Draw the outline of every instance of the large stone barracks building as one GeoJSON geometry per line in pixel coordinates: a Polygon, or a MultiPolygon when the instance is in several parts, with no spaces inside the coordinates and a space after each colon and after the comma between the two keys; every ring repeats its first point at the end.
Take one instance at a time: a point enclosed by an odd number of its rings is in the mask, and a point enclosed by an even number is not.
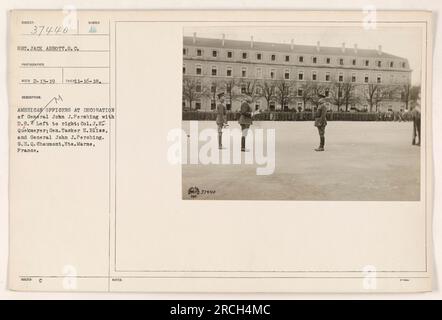
{"type": "Polygon", "coordinates": [[[183,109],[214,110],[216,105],[216,95],[220,92],[226,92],[226,103],[229,110],[238,110],[245,94],[253,96],[255,109],[268,110],[302,110],[315,108],[316,94],[322,93],[328,96],[329,106],[332,110],[353,111],[404,111],[409,108],[403,97],[404,92],[411,82],[411,70],[407,59],[383,52],[380,45],[377,50],[359,48],[355,45],[349,48],[343,42],[341,47],[322,47],[319,42],[314,46],[298,45],[293,42],[287,44],[260,42],[255,42],[251,36],[250,41],[243,41],[224,39],[200,38],[195,35],[183,38],[183,109]]]}

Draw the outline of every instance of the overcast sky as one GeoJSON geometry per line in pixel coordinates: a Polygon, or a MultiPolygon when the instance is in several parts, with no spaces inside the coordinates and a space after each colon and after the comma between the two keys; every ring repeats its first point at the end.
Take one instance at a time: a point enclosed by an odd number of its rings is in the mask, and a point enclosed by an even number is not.
{"type": "Polygon", "coordinates": [[[412,84],[421,84],[422,29],[418,27],[379,27],[366,30],[360,27],[251,27],[244,27],[200,27],[184,28],[184,36],[192,36],[193,32],[197,32],[197,37],[217,38],[221,38],[224,32],[226,39],[241,40],[250,40],[250,36],[254,36],[254,41],[285,43],[289,44],[293,38],[295,44],[306,45],[315,45],[318,40],[324,46],[341,47],[344,41],[347,48],[353,48],[356,42],[359,48],[370,49],[377,49],[380,44],[384,52],[403,57],[408,59],[412,70],[412,84]]]}

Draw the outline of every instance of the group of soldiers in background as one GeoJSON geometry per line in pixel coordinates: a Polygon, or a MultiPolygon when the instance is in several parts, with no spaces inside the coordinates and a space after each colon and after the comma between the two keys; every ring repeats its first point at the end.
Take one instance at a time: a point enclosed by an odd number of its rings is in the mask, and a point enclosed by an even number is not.
{"type": "MultiPolygon", "coordinates": [[[[419,93],[418,99],[410,112],[388,113],[393,116],[395,121],[413,120],[413,128],[412,145],[420,146],[421,140],[421,128],[420,95],[419,93]]],[[[241,139],[241,151],[244,152],[248,151],[246,148],[246,139],[248,131],[253,122],[254,113],[251,106],[252,102],[252,98],[250,96],[246,96],[244,101],[242,102],[240,110],[240,116],[238,121],[241,127],[242,134],[241,139]]],[[[318,130],[320,143],[318,148],[313,150],[320,152],[325,150],[325,129],[327,125],[327,101],[325,95],[321,95],[320,98],[319,105],[315,113],[314,125],[318,130]]],[[[218,98],[219,102],[216,107],[217,116],[216,119],[216,123],[218,127],[218,145],[219,149],[222,149],[222,131],[224,127],[228,126],[227,117],[227,109],[225,104],[224,93],[219,93],[218,98]]]]}

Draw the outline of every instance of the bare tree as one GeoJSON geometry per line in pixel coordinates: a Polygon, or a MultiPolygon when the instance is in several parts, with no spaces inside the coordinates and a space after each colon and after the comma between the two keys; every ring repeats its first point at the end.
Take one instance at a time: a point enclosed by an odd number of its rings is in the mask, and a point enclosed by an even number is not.
{"type": "Polygon", "coordinates": [[[223,81],[226,97],[227,100],[230,101],[230,104],[233,104],[233,100],[234,102],[238,97],[238,95],[236,93],[236,89],[238,86],[238,82],[236,79],[233,78],[229,79],[223,81]]]}
{"type": "Polygon", "coordinates": [[[405,109],[408,110],[411,102],[415,102],[417,100],[420,90],[420,86],[413,86],[410,84],[406,84],[402,86],[401,91],[401,101],[405,103],[405,109]]]}
{"type": "Polygon", "coordinates": [[[291,84],[289,81],[283,80],[277,80],[275,83],[276,90],[275,91],[275,98],[280,105],[281,105],[281,109],[284,109],[285,106],[288,105],[291,100],[292,96],[291,95],[291,84]]]}
{"type": "Polygon", "coordinates": [[[263,81],[258,84],[261,90],[260,89],[260,94],[259,96],[265,99],[267,104],[267,108],[269,109],[270,108],[270,104],[275,98],[275,96],[276,86],[274,81],[263,81]]]}
{"type": "Polygon", "coordinates": [[[221,90],[223,89],[223,83],[219,82],[221,81],[214,80],[211,82],[210,91],[211,92],[205,92],[205,96],[206,94],[215,104],[215,109],[216,107],[216,103],[217,93],[221,90]]]}
{"type": "Polygon", "coordinates": [[[191,78],[187,78],[183,79],[183,87],[182,91],[183,99],[189,103],[190,109],[192,109],[192,104],[203,96],[207,95],[207,91],[206,89],[201,82],[195,79],[191,78]]]}
{"type": "Polygon", "coordinates": [[[311,82],[305,82],[298,88],[302,90],[300,97],[303,103],[303,109],[305,110],[306,107],[308,102],[311,100],[312,96],[312,92],[315,87],[315,83],[311,82]]]}
{"type": "Polygon", "coordinates": [[[332,83],[331,90],[330,101],[332,104],[337,106],[337,111],[340,111],[341,106],[344,104],[344,83],[342,82],[336,82],[336,81],[332,83]]]}
{"type": "Polygon", "coordinates": [[[372,112],[374,106],[377,106],[377,98],[379,95],[379,89],[380,91],[379,85],[371,83],[366,86],[364,94],[365,94],[365,98],[369,105],[369,111],[372,112]]]}
{"type": "Polygon", "coordinates": [[[356,89],[356,85],[350,81],[346,81],[343,85],[343,103],[345,106],[345,111],[347,112],[349,108],[349,106],[359,103],[361,99],[360,95],[358,95],[356,89]]]}
{"type": "Polygon", "coordinates": [[[371,84],[374,86],[370,88],[371,95],[372,93],[370,107],[370,111],[372,111],[374,105],[376,113],[379,109],[379,106],[381,102],[392,98],[396,89],[395,88],[377,84],[375,85],[371,84]]]}
{"type": "Polygon", "coordinates": [[[258,87],[258,81],[255,79],[251,79],[253,80],[243,80],[240,82],[241,94],[246,95],[251,97],[253,101],[257,98],[256,88],[258,87]]]}

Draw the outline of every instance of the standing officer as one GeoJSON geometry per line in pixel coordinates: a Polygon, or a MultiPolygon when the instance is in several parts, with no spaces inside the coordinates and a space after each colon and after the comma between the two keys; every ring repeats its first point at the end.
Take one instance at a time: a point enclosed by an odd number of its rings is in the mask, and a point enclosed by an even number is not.
{"type": "Polygon", "coordinates": [[[218,94],[218,98],[219,102],[216,109],[217,115],[216,119],[216,123],[218,128],[218,145],[219,149],[222,149],[222,130],[225,125],[227,125],[227,116],[226,107],[224,103],[224,94],[223,92],[218,94]]]}
{"type": "Polygon", "coordinates": [[[319,105],[316,116],[314,125],[318,128],[319,135],[320,137],[320,143],[319,147],[314,150],[316,151],[324,151],[325,141],[325,128],[327,124],[327,123],[326,117],[327,109],[325,105],[326,99],[325,101],[325,96],[321,94],[322,95],[319,95],[320,99],[319,101],[319,105]]]}
{"type": "Polygon", "coordinates": [[[420,146],[421,142],[421,120],[420,101],[420,93],[416,102],[416,104],[411,112],[412,112],[413,128],[413,134],[412,145],[415,145],[420,146]],[[418,138],[418,143],[416,142],[416,138],[418,138]]]}
{"type": "Polygon", "coordinates": [[[249,128],[252,123],[252,109],[250,106],[252,99],[250,96],[246,96],[245,100],[241,105],[239,123],[241,127],[242,134],[241,141],[241,151],[244,152],[248,151],[245,147],[245,143],[247,134],[249,128]]]}

